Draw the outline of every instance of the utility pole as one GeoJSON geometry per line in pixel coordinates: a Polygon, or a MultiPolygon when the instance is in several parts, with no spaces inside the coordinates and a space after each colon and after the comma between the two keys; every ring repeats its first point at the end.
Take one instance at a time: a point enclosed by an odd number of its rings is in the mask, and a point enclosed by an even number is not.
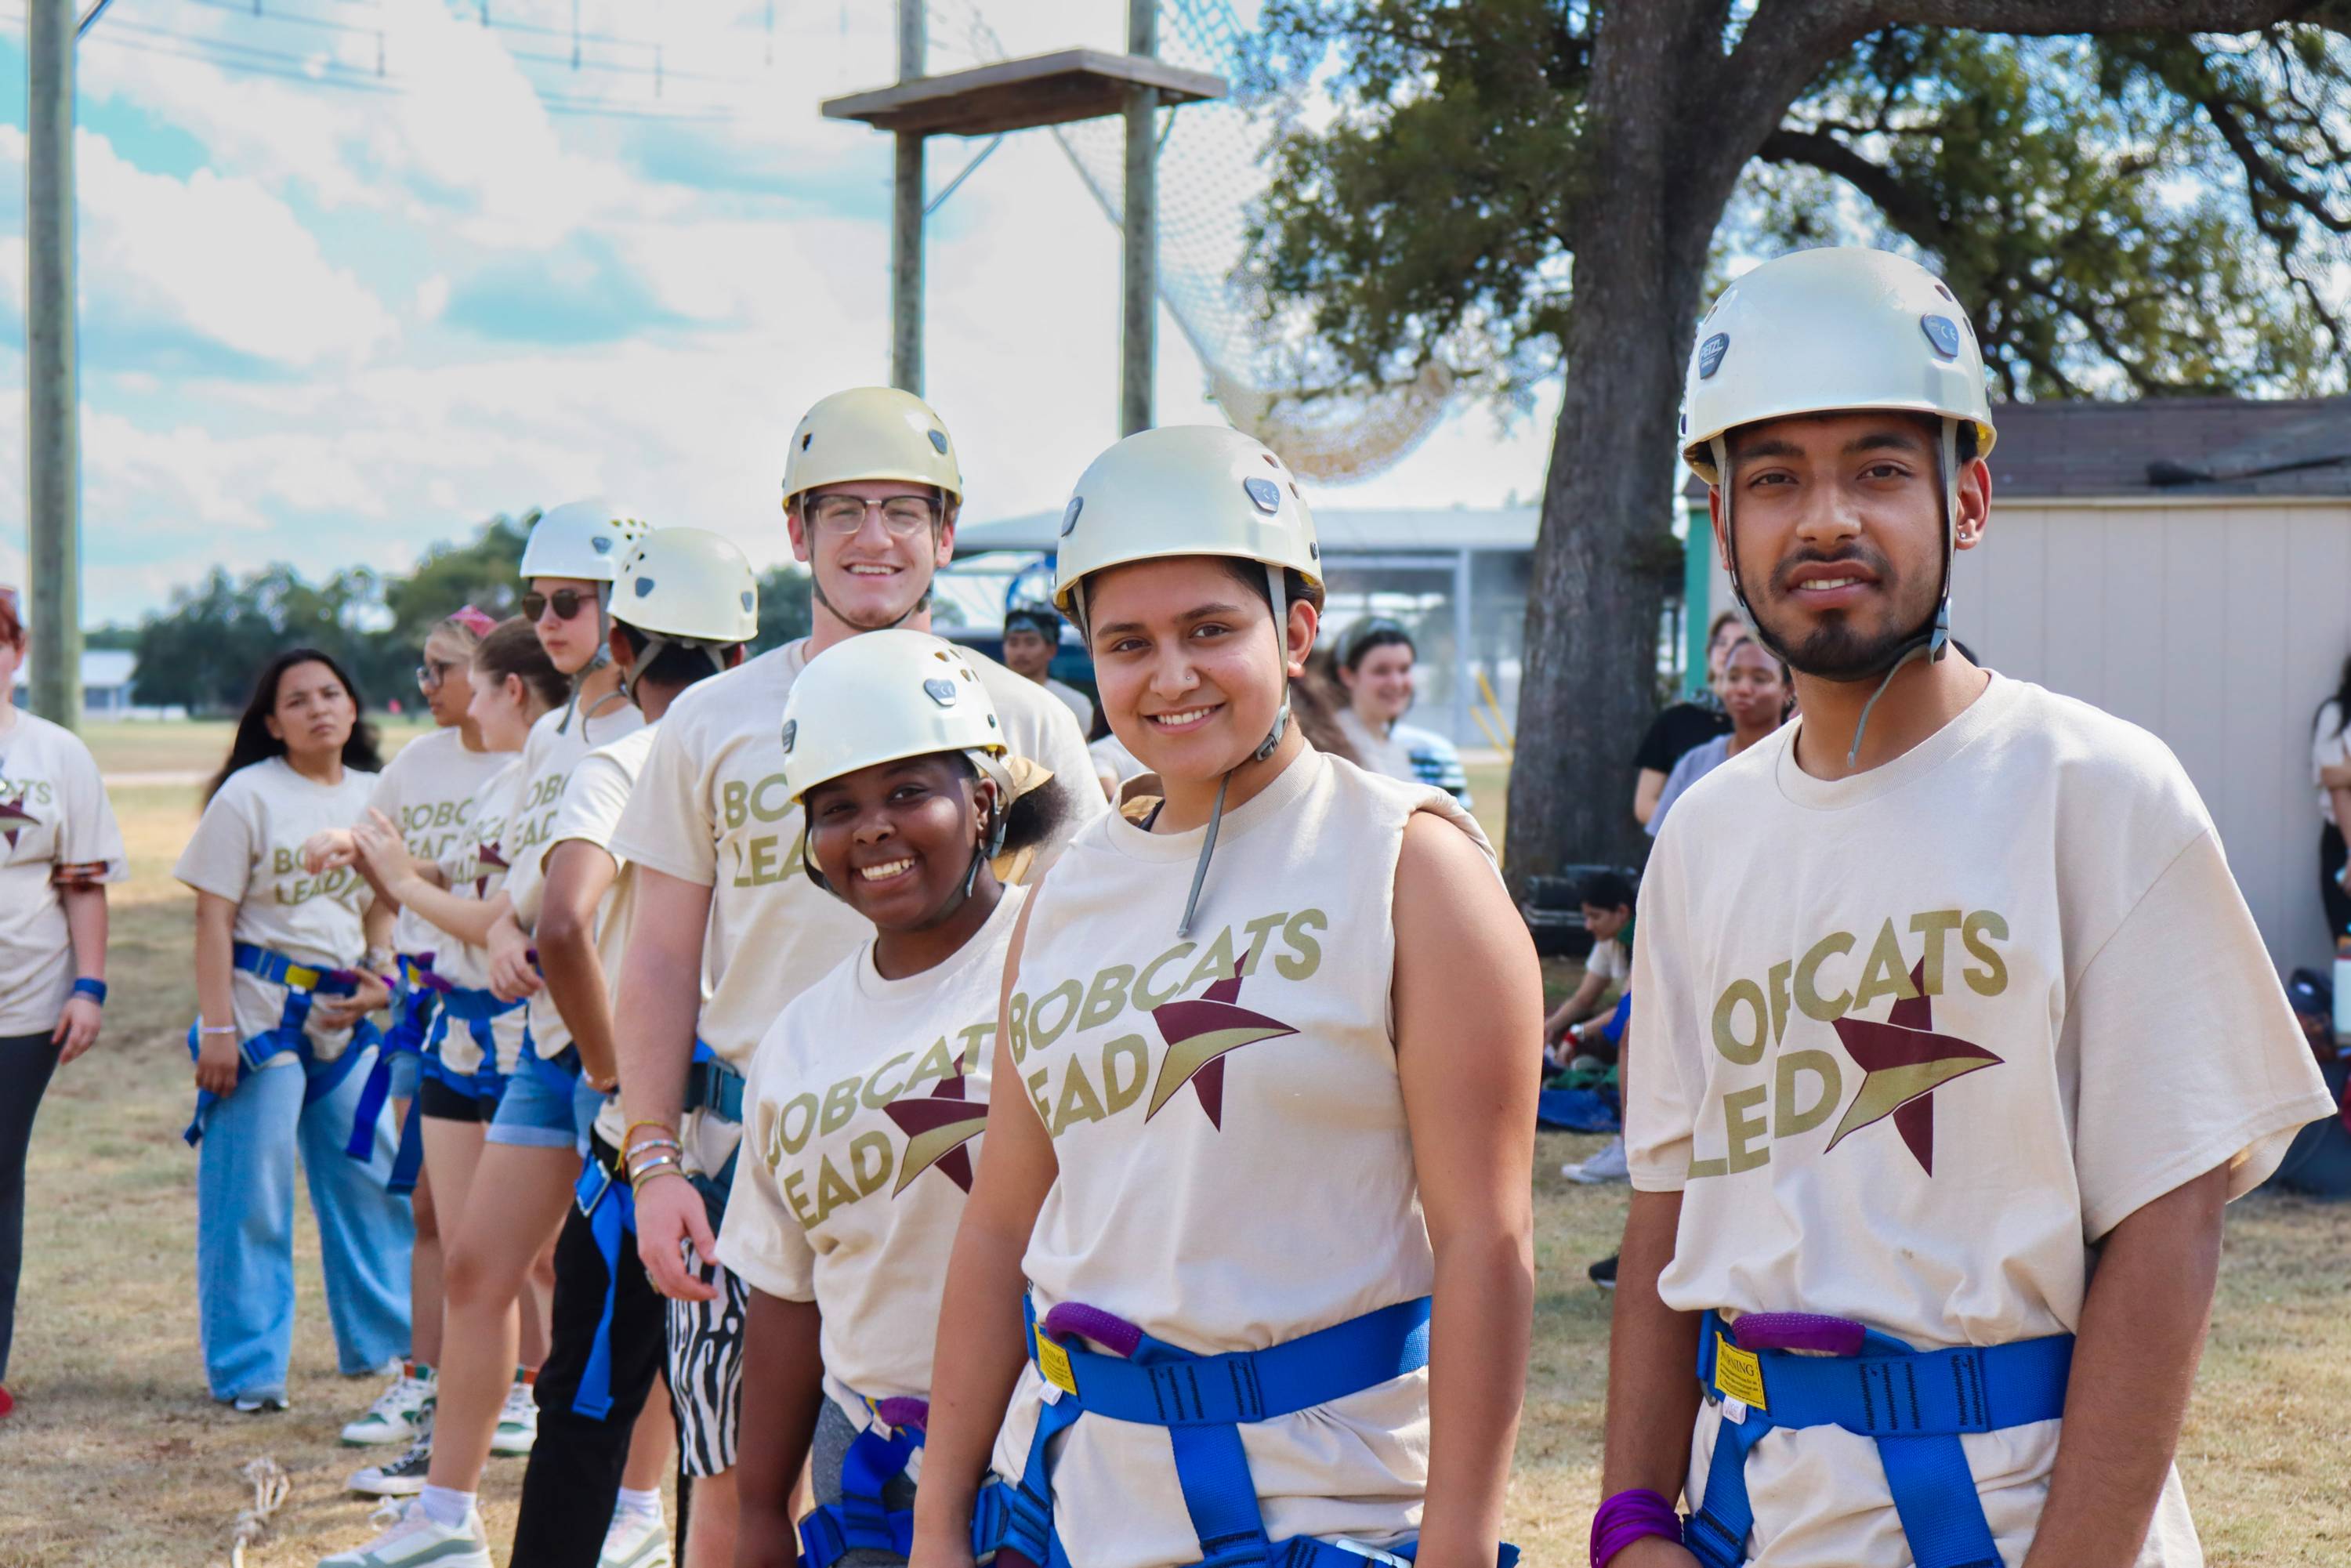
{"type": "Polygon", "coordinates": [[[31,706],[42,716],[74,730],[81,717],[80,659],[82,645],[79,560],[74,171],[76,0],[29,0],[26,39],[28,137],[26,194],[27,298],[26,317],[27,499],[31,614],[31,706]]]}
{"type": "MultiPolygon", "coordinates": [[[[1119,430],[1123,436],[1153,426],[1156,310],[1156,124],[1159,93],[1149,86],[1130,87],[1124,102],[1124,185],[1123,205],[1123,320],[1119,430]]],[[[1128,53],[1137,57],[1155,57],[1157,0],[1128,0],[1128,53]]]]}
{"type": "MultiPolygon", "coordinates": [[[[894,133],[892,255],[892,379],[893,385],[921,396],[924,383],[925,211],[926,203],[925,134],[918,130],[900,130],[894,133]]],[[[925,0],[898,0],[898,49],[901,83],[920,79],[926,72],[926,12],[925,0]]]]}

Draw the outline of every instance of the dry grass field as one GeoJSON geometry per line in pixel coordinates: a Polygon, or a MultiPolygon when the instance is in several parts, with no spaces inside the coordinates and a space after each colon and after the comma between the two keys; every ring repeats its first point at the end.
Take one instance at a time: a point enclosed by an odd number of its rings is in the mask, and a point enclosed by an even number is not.
{"type": "MultiPolygon", "coordinates": [[[[338,1446],[336,1430],[376,1386],[334,1376],[308,1215],[298,1222],[303,1287],[290,1413],[242,1418],[205,1398],[197,1355],[193,1260],[193,1158],[177,1136],[188,1113],[189,1079],[180,1035],[193,1000],[188,968],[189,900],[167,874],[194,814],[188,787],[141,785],[114,792],[133,859],[134,881],[116,894],[108,1035],[97,1053],[57,1075],[34,1142],[26,1270],[12,1384],[24,1400],[18,1416],[0,1426],[0,1568],[173,1568],[226,1562],[231,1524],[248,1497],[236,1471],[250,1458],[271,1455],[292,1475],[292,1496],[251,1564],[298,1568],[367,1534],[368,1503],[340,1490],[364,1453],[338,1446]]],[[[2351,1561],[2351,1492],[2344,1437],[2351,1385],[2351,1211],[2256,1196],[2232,1208],[2220,1300],[2180,1461],[2214,1565],[2341,1564],[2351,1561]]],[[[1585,1283],[1583,1264],[1612,1249],[1625,1189],[1574,1187],[1557,1170],[1601,1140],[1546,1134],[1535,1166],[1540,1281],[1532,1370],[1512,1494],[1510,1531],[1540,1568],[1581,1562],[1594,1495],[1609,1299],[1585,1283]]],[[[224,731],[199,737],[138,725],[96,736],[103,759],[117,771],[199,770],[216,760],[224,731]]],[[[492,1539],[508,1534],[520,1462],[495,1459],[486,1483],[492,1539]]],[[[1476,772],[1481,813],[1498,835],[1502,780],[1498,767],[1476,772]]]]}

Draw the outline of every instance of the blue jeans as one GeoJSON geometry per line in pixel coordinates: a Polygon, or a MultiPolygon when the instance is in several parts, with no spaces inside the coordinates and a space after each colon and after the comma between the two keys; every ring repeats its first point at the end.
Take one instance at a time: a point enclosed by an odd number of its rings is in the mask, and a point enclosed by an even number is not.
{"type": "Polygon", "coordinates": [[[386,1190],[398,1138],[388,1108],[382,1113],[371,1161],[357,1162],[343,1153],[369,1064],[362,1059],[330,1093],[304,1107],[305,1071],[299,1065],[275,1065],[248,1073],[235,1092],[211,1107],[199,1147],[197,1253],[201,1334],[210,1390],[216,1399],[285,1392],[291,1352],[295,1299],[293,1263],[294,1171],[298,1145],[321,1240],[322,1270],[340,1372],[358,1375],[410,1351],[410,1267],[414,1231],[409,1200],[386,1190]]]}

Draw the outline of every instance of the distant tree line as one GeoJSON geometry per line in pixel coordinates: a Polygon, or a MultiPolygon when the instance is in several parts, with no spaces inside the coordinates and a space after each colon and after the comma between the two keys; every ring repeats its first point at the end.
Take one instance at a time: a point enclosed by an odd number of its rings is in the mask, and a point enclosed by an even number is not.
{"type": "MultiPolygon", "coordinates": [[[[89,634],[89,646],[130,648],[137,656],[131,699],[140,706],[182,706],[197,713],[234,712],[246,701],[255,671],[277,651],[295,644],[319,647],[343,662],[370,707],[381,709],[395,698],[405,710],[419,704],[413,676],[424,638],[435,622],[466,603],[499,619],[514,613],[523,587],[518,573],[523,544],[538,514],[534,508],[517,518],[493,517],[465,544],[435,544],[411,572],[394,577],[363,567],[340,569],[315,585],[287,562],[235,577],[217,566],[197,586],[174,590],[169,609],[150,614],[135,628],[108,627],[89,634]]],[[[810,614],[805,574],[787,564],[761,577],[759,648],[774,646],[808,632],[810,614]]]]}

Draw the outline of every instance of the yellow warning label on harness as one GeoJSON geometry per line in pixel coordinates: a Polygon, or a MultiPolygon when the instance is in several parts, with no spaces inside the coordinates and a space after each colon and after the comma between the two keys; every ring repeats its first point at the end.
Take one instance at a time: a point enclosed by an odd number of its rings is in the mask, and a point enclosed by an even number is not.
{"type": "Polygon", "coordinates": [[[1719,1333],[1717,1336],[1717,1358],[1714,1378],[1715,1386],[1720,1394],[1759,1410],[1768,1410],[1759,1356],[1740,1347],[1719,1333]]]}
{"type": "Polygon", "coordinates": [[[1068,1394],[1075,1395],[1078,1391],[1069,1356],[1062,1348],[1040,1332],[1036,1336],[1036,1361],[1040,1371],[1046,1380],[1068,1394]]]}

